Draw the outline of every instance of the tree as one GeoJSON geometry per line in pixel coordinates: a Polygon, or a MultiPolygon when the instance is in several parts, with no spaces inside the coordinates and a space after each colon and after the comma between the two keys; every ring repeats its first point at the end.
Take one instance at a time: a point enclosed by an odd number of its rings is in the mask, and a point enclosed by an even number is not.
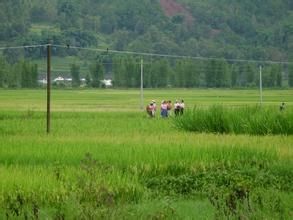
{"type": "Polygon", "coordinates": [[[80,85],[80,66],[76,64],[71,64],[70,70],[72,79],[72,86],[75,87],[79,87],[80,85]]]}
{"type": "Polygon", "coordinates": [[[7,75],[6,77],[6,73],[7,65],[5,60],[1,55],[0,58],[0,88],[3,87],[4,87],[6,79],[7,75]]]}
{"type": "Polygon", "coordinates": [[[274,64],[271,71],[275,73],[275,86],[280,87],[282,87],[282,81],[283,79],[282,74],[282,70],[281,65],[279,65],[275,64],[275,66],[274,64]]]}
{"type": "Polygon", "coordinates": [[[91,84],[91,79],[90,74],[87,74],[85,78],[86,82],[86,86],[89,87],[91,84]]]}
{"type": "Polygon", "coordinates": [[[227,64],[225,60],[217,60],[216,63],[214,72],[215,76],[215,86],[218,87],[225,87],[230,85],[230,83],[227,68],[227,64]]]}
{"type": "Polygon", "coordinates": [[[125,67],[126,74],[123,75],[126,76],[127,87],[139,87],[140,83],[140,74],[139,65],[139,61],[132,57],[128,57],[127,59],[124,59],[125,65],[124,63],[125,67]]]}
{"type": "Polygon", "coordinates": [[[101,20],[101,24],[100,28],[101,32],[105,33],[106,34],[112,34],[115,30],[117,26],[117,18],[114,13],[108,13],[107,15],[103,16],[102,16],[101,20]]]}
{"type": "Polygon", "coordinates": [[[274,84],[274,76],[270,66],[266,66],[262,68],[262,83],[264,87],[272,87],[274,84]]]}
{"type": "Polygon", "coordinates": [[[38,65],[36,64],[31,64],[31,68],[30,66],[31,72],[31,87],[34,88],[38,86],[38,65]]]}
{"type": "Polygon", "coordinates": [[[38,68],[36,64],[32,64],[29,62],[25,61],[21,61],[16,65],[17,67],[17,74],[20,74],[20,86],[23,88],[33,88],[37,86],[38,72],[38,68]]]}
{"type": "Polygon", "coordinates": [[[256,68],[252,68],[254,67],[250,64],[248,62],[246,65],[246,72],[245,70],[246,74],[247,82],[247,86],[251,87],[256,86],[256,76],[255,72],[256,68]]]}
{"type": "Polygon", "coordinates": [[[147,64],[144,64],[144,65],[143,69],[144,67],[143,81],[144,85],[143,83],[144,88],[150,88],[152,87],[151,83],[151,79],[150,74],[151,73],[150,69],[151,65],[147,64]]]}
{"type": "Polygon", "coordinates": [[[163,59],[161,60],[156,60],[144,65],[144,71],[145,83],[147,87],[155,88],[162,87],[167,87],[175,86],[175,73],[171,68],[169,63],[168,60],[163,59]]]}
{"type": "Polygon", "coordinates": [[[22,56],[23,58],[23,50],[19,49],[5,49],[3,52],[3,54],[6,60],[9,64],[14,64],[18,62],[21,58],[22,56]]]}
{"type": "Polygon", "coordinates": [[[288,72],[289,70],[288,75],[288,80],[289,78],[288,83],[290,85],[288,86],[293,87],[293,65],[291,62],[289,65],[288,72]]]}
{"type": "Polygon", "coordinates": [[[186,59],[175,63],[176,64],[175,69],[174,85],[177,87],[186,87],[184,88],[198,87],[200,84],[200,62],[194,60],[186,59]]]}
{"type": "Polygon", "coordinates": [[[159,86],[158,79],[159,73],[160,75],[159,68],[159,61],[154,61],[153,63],[152,61],[151,68],[150,76],[151,86],[154,88],[158,88],[159,86]]]}
{"type": "Polygon", "coordinates": [[[79,1],[73,0],[62,0],[58,2],[57,10],[58,16],[58,25],[59,23],[61,29],[66,30],[74,28],[80,30],[81,26],[81,22],[80,9],[81,6],[79,1]]]}
{"type": "Polygon", "coordinates": [[[236,87],[237,86],[238,72],[239,72],[238,67],[236,64],[233,64],[231,67],[231,85],[232,87],[236,87]]]}
{"type": "Polygon", "coordinates": [[[246,63],[242,63],[240,64],[239,65],[238,71],[237,84],[238,86],[243,87],[247,86],[247,67],[246,69],[247,64],[246,63]]]}
{"type": "Polygon", "coordinates": [[[6,40],[19,36],[24,36],[22,35],[28,32],[29,24],[29,5],[28,1],[10,0],[8,1],[1,1],[0,4],[0,20],[6,22],[1,22],[0,25],[0,40],[6,40]]]}
{"type": "Polygon", "coordinates": [[[127,31],[118,31],[114,34],[115,36],[115,40],[116,38],[115,42],[114,49],[119,50],[124,50],[131,39],[131,34],[127,31]]]}
{"type": "Polygon", "coordinates": [[[168,79],[170,71],[170,67],[168,61],[164,59],[160,59],[162,60],[157,60],[153,63],[152,70],[152,83],[154,87],[166,87],[168,84],[168,79]]]}
{"type": "Polygon", "coordinates": [[[174,75],[175,75],[174,78],[175,81],[174,84],[176,87],[180,87],[179,88],[184,86],[184,73],[183,75],[184,69],[184,62],[182,60],[178,60],[177,62],[176,60],[174,75]]]}
{"type": "Polygon", "coordinates": [[[114,81],[114,86],[118,87],[122,87],[126,88],[127,86],[127,80],[126,71],[125,62],[123,58],[121,57],[114,57],[113,62],[114,81]]]}
{"type": "Polygon", "coordinates": [[[7,74],[7,87],[12,88],[20,88],[21,86],[21,82],[22,78],[21,73],[22,69],[21,64],[20,62],[10,66],[9,71],[7,74]]]}
{"type": "Polygon", "coordinates": [[[279,65],[274,64],[270,66],[265,66],[267,67],[263,68],[263,85],[267,87],[281,87],[282,85],[282,77],[281,66],[279,65]]]}
{"type": "Polygon", "coordinates": [[[217,64],[216,60],[212,60],[207,62],[206,70],[205,74],[206,84],[207,87],[215,87],[216,85],[216,80],[217,68],[217,64]]]}
{"type": "Polygon", "coordinates": [[[91,81],[92,86],[96,88],[101,86],[99,85],[101,85],[100,80],[104,79],[104,73],[105,71],[103,65],[100,60],[101,59],[97,59],[95,62],[95,63],[92,64],[90,68],[90,72],[92,79],[92,83],[91,81]]]}

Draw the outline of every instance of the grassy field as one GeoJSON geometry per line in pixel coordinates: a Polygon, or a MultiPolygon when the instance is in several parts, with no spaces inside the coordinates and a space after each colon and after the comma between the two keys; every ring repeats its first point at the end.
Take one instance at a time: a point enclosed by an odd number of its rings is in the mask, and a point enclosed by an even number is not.
{"type": "MultiPolygon", "coordinates": [[[[62,111],[79,112],[103,112],[107,111],[122,112],[140,112],[140,91],[131,89],[127,90],[110,90],[52,90],[52,110],[58,112],[62,111]]],[[[194,105],[207,106],[215,104],[232,105],[238,106],[247,105],[255,105],[259,104],[259,92],[256,90],[232,90],[200,89],[202,90],[182,89],[154,90],[146,89],[144,92],[144,105],[148,104],[152,99],[156,100],[158,104],[164,99],[174,101],[177,99],[184,99],[187,106],[192,108],[194,105]]],[[[46,90],[39,90],[0,90],[0,111],[46,111],[46,90]]],[[[288,108],[293,106],[293,90],[264,90],[263,95],[264,105],[276,106],[277,110],[281,102],[285,102],[288,108]]]]}
{"type": "MultiPolygon", "coordinates": [[[[0,90],[0,219],[164,219],[291,219],[293,214],[293,159],[293,137],[281,135],[260,136],[195,133],[178,130],[175,126],[172,118],[165,120],[160,118],[150,119],[140,110],[139,90],[52,90],[52,131],[50,135],[45,134],[45,111],[46,94],[44,90],[0,90]]],[[[258,101],[258,91],[248,90],[145,90],[145,104],[150,100],[174,99],[183,98],[187,106],[220,104],[229,105],[256,105],[258,101]]],[[[293,97],[293,90],[266,90],[264,94],[264,105],[268,105],[278,107],[281,101],[286,101],[287,111],[292,111],[293,97]]]]}

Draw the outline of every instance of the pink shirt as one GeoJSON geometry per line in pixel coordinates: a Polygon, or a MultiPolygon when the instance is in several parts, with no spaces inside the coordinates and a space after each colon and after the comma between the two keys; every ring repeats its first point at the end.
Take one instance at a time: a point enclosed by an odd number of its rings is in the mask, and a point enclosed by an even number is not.
{"type": "Polygon", "coordinates": [[[166,104],[161,104],[161,109],[163,110],[167,110],[167,106],[169,105],[166,104]]]}
{"type": "Polygon", "coordinates": [[[154,111],[155,110],[155,106],[153,106],[149,105],[149,109],[150,111],[154,111]]]}

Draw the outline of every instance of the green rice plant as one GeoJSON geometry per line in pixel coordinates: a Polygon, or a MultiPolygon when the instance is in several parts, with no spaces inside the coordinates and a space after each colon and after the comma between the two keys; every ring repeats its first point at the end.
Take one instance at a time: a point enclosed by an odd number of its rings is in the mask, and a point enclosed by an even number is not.
{"type": "Polygon", "coordinates": [[[262,107],[258,106],[254,107],[249,106],[239,107],[225,107],[221,105],[214,105],[207,108],[200,107],[196,107],[188,111],[181,117],[177,117],[173,120],[176,127],[183,130],[190,131],[212,133],[226,133],[258,135],[276,135],[280,134],[285,135],[293,135],[293,111],[289,109],[283,112],[281,112],[271,107],[262,107]]]}
{"type": "MultiPolygon", "coordinates": [[[[292,136],[280,135],[254,136],[241,134],[243,129],[253,129],[246,121],[252,121],[260,107],[214,107],[206,120],[208,107],[195,107],[201,113],[200,117],[190,114],[190,118],[202,123],[197,132],[205,131],[205,133],[188,132],[176,129],[173,125],[173,120],[164,120],[160,118],[148,119],[144,112],[113,112],[79,112],[52,112],[52,131],[48,136],[45,132],[45,113],[31,110],[17,111],[0,111],[0,219],[6,219],[7,213],[10,219],[32,219],[36,218],[43,219],[129,219],[171,218],[173,215],[179,219],[214,219],[215,213],[221,219],[246,217],[250,219],[267,219],[271,216],[289,219],[292,208],[292,136]],[[258,205],[258,195],[264,206],[258,205]],[[214,113],[219,119],[213,120],[214,113]],[[165,201],[171,201],[170,204],[165,205],[165,201]],[[269,196],[272,190],[275,196],[269,196]],[[225,134],[218,134],[217,129],[225,134]],[[263,190],[257,195],[258,189],[263,190]],[[207,133],[212,129],[214,133],[207,133]]],[[[289,107],[283,112],[275,111],[278,123],[268,130],[273,134],[281,128],[286,130],[292,126],[288,123],[288,128],[281,125],[288,122],[287,118],[290,111],[289,107]]],[[[75,106],[76,100],[64,101],[63,105],[75,106]]],[[[80,107],[84,104],[80,100],[80,107]]]]}

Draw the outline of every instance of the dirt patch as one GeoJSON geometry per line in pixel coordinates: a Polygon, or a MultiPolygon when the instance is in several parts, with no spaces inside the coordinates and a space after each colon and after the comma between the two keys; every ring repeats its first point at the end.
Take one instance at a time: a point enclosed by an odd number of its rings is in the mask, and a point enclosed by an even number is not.
{"type": "Polygon", "coordinates": [[[163,10],[166,16],[171,17],[180,14],[184,15],[187,22],[189,23],[193,21],[194,20],[190,12],[182,5],[178,3],[174,0],[160,0],[160,3],[163,10]]]}

